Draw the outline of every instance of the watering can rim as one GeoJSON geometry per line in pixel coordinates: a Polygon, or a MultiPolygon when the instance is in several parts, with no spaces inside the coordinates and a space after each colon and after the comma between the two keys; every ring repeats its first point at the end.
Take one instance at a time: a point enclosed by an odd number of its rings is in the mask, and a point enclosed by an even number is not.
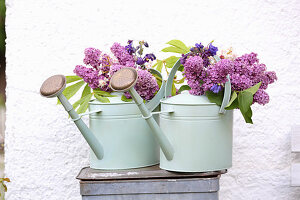
{"type": "Polygon", "coordinates": [[[164,104],[177,105],[186,105],[191,106],[208,105],[218,105],[215,103],[209,102],[208,98],[204,95],[199,95],[201,96],[194,95],[187,93],[183,93],[171,97],[165,98],[160,100],[160,102],[164,104]],[[186,99],[181,98],[184,97],[182,96],[194,98],[196,100],[192,100],[185,101],[188,99],[184,98],[186,99]],[[171,100],[171,99],[177,101],[179,102],[167,102],[171,100]],[[182,99],[178,100],[177,99],[178,97],[182,99]],[[199,101],[199,99],[201,100],[203,101],[199,101]],[[206,102],[203,102],[204,101],[206,102]]]}
{"type": "Polygon", "coordinates": [[[113,103],[109,102],[111,103],[105,103],[98,101],[100,100],[94,99],[92,100],[91,101],[90,99],[89,104],[96,105],[116,105],[121,104],[119,105],[124,104],[135,104],[135,103],[131,101],[132,102],[124,102],[126,101],[115,103],[117,102],[113,103]]]}

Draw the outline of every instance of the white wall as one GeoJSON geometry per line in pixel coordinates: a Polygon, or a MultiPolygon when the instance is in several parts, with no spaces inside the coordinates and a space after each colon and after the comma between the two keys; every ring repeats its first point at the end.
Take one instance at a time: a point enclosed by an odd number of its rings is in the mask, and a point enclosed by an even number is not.
{"type": "Polygon", "coordinates": [[[60,199],[79,200],[79,184],[75,177],[81,168],[88,165],[88,148],[82,137],[71,122],[67,120],[66,114],[61,106],[56,106],[56,99],[44,99],[39,94],[40,85],[46,77],[57,73],[71,74],[75,65],[82,63],[84,48],[91,46],[107,50],[114,41],[125,42],[129,39],[144,39],[149,42],[154,52],[161,50],[166,42],[175,38],[180,39],[190,45],[202,41],[207,43],[214,39],[216,45],[227,47],[232,45],[239,54],[255,51],[268,68],[277,72],[279,80],[268,89],[272,101],[264,107],[254,106],[254,125],[246,125],[239,113],[235,112],[233,166],[221,179],[220,200],[252,200],[261,199],[265,200],[300,199],[300,188],[289,187],[290,177],[290,164],[294,158],[290,152],[290,129],[293,124],[299,123],[300,115],[299,91],[300,59],[300,0],[262,0],[243,1],[239,0],[221,1],[173,0],[131,1],[113,0],[109,1],[89,0],[28,0],[24,1],[7,0],[7,109],[5,157],[6,175],[12,182],[8,184],[7,199],[25,200],[40,199],[55,200],[60,199]]]}

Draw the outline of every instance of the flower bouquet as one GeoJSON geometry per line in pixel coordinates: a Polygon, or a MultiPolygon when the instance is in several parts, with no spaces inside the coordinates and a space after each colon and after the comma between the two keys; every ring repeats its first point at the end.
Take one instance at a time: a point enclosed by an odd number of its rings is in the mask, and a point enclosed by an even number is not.
{"type": "Polygon", "coordinates": [[[269,101],[269,96],[265,90],[277,79],[276,73],[273,71],[267,71],[266,64],[260,63],[256,53],[245,54],[241,56],[238,56],[234,54],[231,48],[227,50],[218,51],[218,48],[213,45],[212,42],[205,46],[201,43],[196,43],[195,46],[189,48],[182,42],[178,40],[172,40],[166,44],[171,45],[161,50],[164,52],[181,53],[181,57],[172,56],[162,61],[158,60],[154,66],[157,70],[161,70],[163,65],[168,74],[168,70],[179,58],[182,65],[179,69],[182,73],[183,78],[179,79],[175,77],[174,84],[182,84],[185,80],[188,85],[182,85],[177,91],[174,85],[172,96],[185,90],[189,90],[189,93],[193,95],[206,95],[210,101],[220,106],[222,103],[224,92],[224,87],[228,74],[231,82],[231,98],[225,109],[229,110],[236,109],[240,110],[247,124],[248,123],[252,123],[252,112],[251,105],[255,103],[263,105],[267,104],[269,101]]]}
{"type": "MultiPolygon", "coordinates": [[[[161,78],[151,74],[148,69],[150,69],[152,61],[156,60],[155,54],[151,53],[143,54],[150,45],[144,41],[139,41],[137,45],[134,45],[134,40],[128,40],[127,45],[123,46],[119,43],[115,43],[110,47],[111,53],[109,54],[104,53],[99,50],[100,49],[90,48],[85,49],[83,63],[86,65],[77,65],[74,70],[75,75],[71,76],[66,76],[68,86],[63,93],[68,100],[72,97],[84,86],[80,99],[73,104],[74,109],[77,109],[77,113],[82,113],[87,110],[89,101],[94,97],[99,101],[103,103],[110,103],[109,97],[114,97],[116,96],[109,87],[110,78],[115,72],[124,67],[129,67],[136,68],[138,72],[138,80],[135,88],[137,91],[145,101],[151,100],[155,95],[161,85],[161,78]]],[[[126,92],[121,96],[121,100],[127,102],[132,100],[129,93],[126,92]]]]}

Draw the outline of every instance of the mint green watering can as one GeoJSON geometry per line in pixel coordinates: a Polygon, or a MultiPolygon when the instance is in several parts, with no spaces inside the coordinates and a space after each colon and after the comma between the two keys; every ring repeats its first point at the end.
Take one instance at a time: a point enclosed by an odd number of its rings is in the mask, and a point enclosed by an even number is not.
{"type": "MultiPolygon", "coordinates": [[[[188,94],[181,94],[161,100],[160,123],[160,127],[152,117],[151,110],[147,109],[141,98],[133,87],[137,79],[137,73],[135,69],[129,68],[124,68],[115,73],[111,79],[111,88],[116,91],[129,91],[134,100],[138,106],[145,120],[151,129],[154,136],[157,140],[161,147],[160,164],[161,169],[180,172],[203,172],[220,170],[230,168],[232,164],[232,137],[233,115],[232,111],[225,111],[224,107],[228,104],[231,93],[231,87],[229,77],[228,81],[225,85],[225,89],[223,101],[221,106],[211,103],[206,96],[195,96],[188,94]]],[[[174,66],[169,76],[166,86],[166,91],[165,96],[168,97],[171,95],[172,83],[176,72],[181,64],[179,60],[174,66]]]]}
{"type": "MultiPolygon", "coordinates": [[[[45,97],[53,97],[57,96],[68,113],[80,131],[91,148],[90,157],[90,167],[96,169],[125,169],[136,168],[154,165],[159,163],[159,146],[155,139],[152,135],[152,131],[143,118],[138,108],[134,102],[123,102],[120,97],[124,93],[116,93],[119,97],[110,97],[110,103],[102,103],[97,100],[93,100],[89,102],[89,112],[81,115],[78,115],[66,98],[62,93],[66,84],[66,78],[62,75],[56,75],[47,79],[43,84],[39,92],[45,97]],[[84,115],[89,115],[89,129],[87,126],[80,118],[84,115]]],[[[163,82],[160,89],[154,98],[145,105],[147,109],[153,111],[160,103],[161,98],[163,98],[165,91],[165,82],[163,82]]],[[[161,78],[161,74],[155,70],[151,70],[151,73],[155,74],[161,78]]]]}

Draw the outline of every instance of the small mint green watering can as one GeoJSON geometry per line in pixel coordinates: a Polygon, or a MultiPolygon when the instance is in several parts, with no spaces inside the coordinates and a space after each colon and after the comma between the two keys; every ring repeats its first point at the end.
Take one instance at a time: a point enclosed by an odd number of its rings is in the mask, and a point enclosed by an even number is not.
{"type": "MultiPolygon", "coordinates": [[[[110,97],[110,103],[102,103],[97,100],[93,100],[89,102],[89,112],[84,114],[80,115],[78,115],[66,98],[62,93],[66,84],[66,78],[62,75],[56,75],[47,79],[43,84],[40,90],[41,95],[45,97],[53,97],[57,96],[68,113],[80,131],[91,148],[90,157],[90,167],[96,169],[125,169],[136,168],[154,165],[159,163],[159,146],[155,139],[152,135],[152,131],[143,118],[138,108],[134,102],[122,102],[120,96],[124,93],[116,93],[119,97],[110,97]],[[83,115],[89,115],[89,129],[87,126],[80,118],[83,115]]],[[[152,111],[156,109],[164,95],[165,91],[165,82],[163,81],[162,86],[154,98],[145,105],[146,108],[152,111]]],[[[154,69],[150,71],[162,78],[160,73],[154,69]]]]}
{"type": "MultiPolygon", "coordinates": [[[[161,148],[160,163],[161,168],[167,170],[181,172],[203,172],[227,169],[232,166],[232,137],[233,115],[232,111],[225,111],[224,107],[228,104],[231,93],[231,87],[229,77],[225,86],[224,97],[221,107],[215,104],[210,102],[206,96],[195,96],[188,94],[181,94],[168,98],[161,99],[160,123],[160,127],[153,118],[150,110],[146,107],[141,98],[133,87],[137,79],[137,73],[135,69],[131,68],[123,68],[114,74],[110,83],[111,88],[116,91],[129,91],[132,97],[138,106],[145,120],[151,129],[154,136],[157,140],[161,148]]],[[[176,72],[181,64],[179,60],[174,66],[169,76],[166,86],[165,98],[171,96],[172,83],[176,72]]]]}

